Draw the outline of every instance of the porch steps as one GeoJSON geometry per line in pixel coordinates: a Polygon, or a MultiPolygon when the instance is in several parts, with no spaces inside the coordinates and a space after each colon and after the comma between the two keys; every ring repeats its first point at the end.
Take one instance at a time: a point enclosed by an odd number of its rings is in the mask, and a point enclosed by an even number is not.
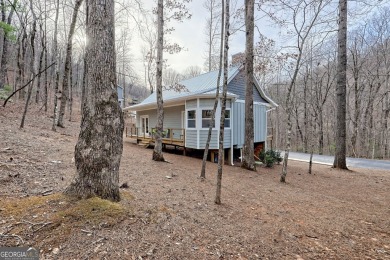
{"type": "Polygon", "coordinates": [[[143,148],[148,148],[150,144],[150,142],[148,141],[140,141],[138,144],[138,146],[145,147],[143,148]]]}

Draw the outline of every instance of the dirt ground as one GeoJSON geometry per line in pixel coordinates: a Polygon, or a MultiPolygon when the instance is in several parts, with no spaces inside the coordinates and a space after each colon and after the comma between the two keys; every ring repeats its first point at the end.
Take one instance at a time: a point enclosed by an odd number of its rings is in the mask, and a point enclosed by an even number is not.
{"type": "Polygon", "coordinates": [[[71,122],[66,121],[66,128],[51,132],[51,118],[38,107],[31,107],[24,130],[19,128],[22,105],[11,103],[0,111],[0,246],[33,246],[41,250],[41,259],[390,259],[390,171],[355,169],[348,171],[335,170],[323,165],[314,165],[312,176],[307,173],[307,163],[290,161],[286,185],[279,182],[280,164],[271,169],[259,167],[256,172],[245,171],[236,166],[225,166],[223,174],[222,205],[214,205],[216,174],[216,164],[209,162],[207,166],[207,179],[201,183],[199,177],[201,160],[165,152],[165,158],[171,163],[159,163],[151,160],[152,150],[143,148],[125,140],[120,172],[120,184],[127,183],[129,187],[121,189],[122,201],[118,203],[103,201],[96,198],[85,201],[74,201],[61,194],[75,175],[73,153],[79,127],[79,116],[71,122]]]}

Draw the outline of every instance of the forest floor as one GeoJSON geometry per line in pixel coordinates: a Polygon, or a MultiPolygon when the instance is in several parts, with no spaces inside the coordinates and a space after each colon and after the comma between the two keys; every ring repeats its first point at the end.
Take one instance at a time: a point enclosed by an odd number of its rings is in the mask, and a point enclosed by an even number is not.
{"type": "Polygon", "coordinates": [[[153,150],[143,148],[125,140],[120,172],[120,184],[127,183],[129,188],[121,188],[121,202],[114,203],[94,198],[84,201],[75,201],[61,194],[75,175],[73,154],[79,128],[79,115],[72,122],[66,121],[66,128],[51,131],[51,118],[37,107],[31,107],[24,130],[19,128],[23,104],[10,103],[6,108],[0,108],[0,246],[32,246],[41,250],[41,259],[390,259],[390,172],[364,169],[336,170],[324,165],[313,165],[313,174],[307,174],[308,163],[290,161],[286,185],[279,182],[280,164],[270,168],[258,167],[257,172],[246,171],[236,166],[224,166],[222,184],[222,205],[214,205],[217,164],[207,163],[207,178],[203,182],[198,178],[202,160],[169,153],[163,155],[170,163],[155,162],[151,160],[153,150]]]}

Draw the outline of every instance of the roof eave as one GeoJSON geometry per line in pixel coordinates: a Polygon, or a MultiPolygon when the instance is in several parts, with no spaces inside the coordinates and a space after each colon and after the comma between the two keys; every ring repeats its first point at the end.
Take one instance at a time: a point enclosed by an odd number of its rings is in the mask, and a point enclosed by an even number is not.
{"type": "MultiPolygon", "coordinates": [[[[182,101],[184,104],[186,100],[189,100],[199,98],[215,98],[215,93],[206,93],[208,94],[202,93],[196,93],[198,94],[183,96],[185,97],[181,97],[169,99],[164,101],[164,107],[169,106],[176,105],[174,104],[180,105],[182,101]]],[[[155,102],[150,102],[152,103],[143,104],[139,104],[132,106],[124,108],[123,111],[143,111],[157,108],[157,103],[155,102]]],[[[227,97],[229,99],[233,99],[234,101],[237,97],[237,95],[228,92],[227,97]]]]}
{"type": "Polygon", "coordinates": [[[260,86],[255,76],[254,77],[254,81],[255,85],[259,92],[262,98],[268,102],[269,102],[271,108],[272,107],[276,107],[280,106],[276,103],[270,98],[266,95],[264,91],[260,86]]]}

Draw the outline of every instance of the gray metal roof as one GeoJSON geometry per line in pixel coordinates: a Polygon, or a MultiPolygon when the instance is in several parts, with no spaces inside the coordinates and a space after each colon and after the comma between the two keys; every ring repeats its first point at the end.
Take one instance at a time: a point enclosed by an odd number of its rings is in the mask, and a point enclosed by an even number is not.
{"type": "MultiPolygon", "coordinates": [[[[182,90],[178,90],[174,88],[168,89],[163,90],[163,100],[165,101],[182,97],[191,96],[195,94],[200,94],[204,93],[209,92],[216,89],[217,87],[218,70],[202,74],[192,78],[180,82],[177,84],[182,86],[182,90]]],[[[239,72],[239,67],[230,67],[228,71],[228,84],[233,77],[239,72]]],[[[156,102],[156,93],[153,93],[148,97],[141,103],[139,105],[147,104],[156,102]]],[[[220,86],[224,85],[223,84],[223,72],[221,73],[220,86]]]]}
{"type": "MultiPolygon", "coordinates": [[[[181,81],[177,85],[172,87],[168,89],[163,89],[163,96],[164,104],[172,104],[193,98],[206,97],[212,97],[215,93],[217,86],[217,82],[219,70],[210,72],[205,73],[189,79],[181,81]]],[[[141,103],[128,107],[124,108],[124,110],[136,111],[155,108],[156,104],[156,93],[153,93],[141,103]]],[[[263,99],[267,102],[273,107],[277,107],[278,105],[268,97],[266,95],[263,90],[259,85],[255,77],[255,85],[263,99]]],[[[240,71],[241,67],[230,67],[228,71],[228,85],[233,78],[237,76],[240,71]]],[[[236,94],[228,92],[227,94],[228,98],[237,98],[236,94]]],[[[222,71],[219,85],[222,87],[223,83],[223,73],[222,71]]],[[[222,93],[222,88],[220,88],[220,93],[222,93]]]]}

